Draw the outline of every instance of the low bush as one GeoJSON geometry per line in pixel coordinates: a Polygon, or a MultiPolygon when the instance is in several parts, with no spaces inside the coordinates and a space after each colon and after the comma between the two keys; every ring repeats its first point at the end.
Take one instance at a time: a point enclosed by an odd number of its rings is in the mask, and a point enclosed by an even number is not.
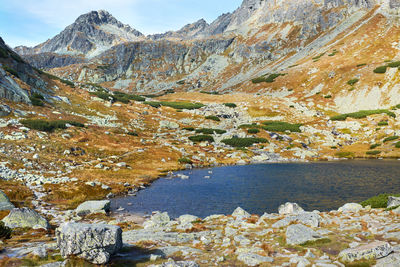
{"type": "Polygon", "coordinates": [[[392,68],[396,68],[400,67],[400,61],[394,61],[396,62],[392,62],[388,63],[388,67],[392,68]]]}
{"type": "Polygon", "coordinates": [[[286,122],[276,121],[268,121],[263,123],[264,125],[262,128],[268,131],[283,132],[287,131],[288,130],[291,132],[301,132],[300,127],[303,124],[291,124],[286,122]]]}
{"type": "Polygon", "coordinates": [[[267,143],[268,141],[267,139],[261,138],[233,138],[229,139],[226,139],[222,140],[223,143],[230,146],[235,147],[249,147],[257,143],[267,143]]]}
{"type": "Polygon", "coordinates": [[[327,95],[323,97],[326,99],[329,99],[333,97],[331,95],[327,95]]]}
{"type": "Polygon", "coordinates": [[[179,158],[178,161],[180,164],[193,164],[192,160],[191,160],[187,158],[183,157],[184,158],[179,158]]]}
{"type": "Polygon", "coordinates": [[[37,119],[30,119],[26,120],[22,120],[21,122],[25,127],[39,131],[52,132],[57,129],[65,129],[67,128],[67,124],[69,124],[76,127],[84,127],[84,124],[78,122],[72,121],[61,120],[57,121],[35,120],[37,119]]]}
{"type": "Polygon", "coordinates": [[[0,58],[8,58],[8,54],[7,50],[4,49],[0,47],[0,58]]]}
{"type": "Polygon", "coordinates": [[[373,151],[367,151],[366,154],[369,155],[377,155],[381,154],[381,151],[375,150],[371,150],[373,151]]]}
{"type": "Polygon", "coordinates": [[[375,68],[373,72],[379,74],[387,73],[386,72],[388,67],[386,66],[379,66],[381,67],[377,67],[376,70],[375,68]]]}
{"type": "Polygon", "coordinates": [[[314,61],[317,61],[326,54],[325,52],[317,56],[312,58],[314,61]]]}
{"type": "Polygon", "coordinates": [[[114,98],[119,99],[124,99],[129,101],[130,100],[144,102],[145,100],[145,98],[141,96],[133,94],[129,94],[117,91],[118,92],[114,92],[114,98]]]}
{"type": "Polygon", "coordinates": [[[9,67],[5,65],[3,65],[3,69],[9,73],[13,75],[14,75],[14,76],[19,78],[19,75],[17,71],[12,68],[9,67]]]}
{"type": "Polygon", "coordinates": [[[399,139],[399,136],[392,136],[385,138],[383,141],[384,143],[395,140],[399,139]]]}
{"type": "Polygon", "coordinates": [[[37,106],[44,106],[44,98],[41,94],[37,93],[33,93],[29,98],[30,98],[32,105],[37,106]]]}
{"type": "Polygon", "coordinates": [[[224,103],[225,106],[232,108],[236,108],[238,106],[236,104],[232,103],[224,103]]]}
{"type": "Polygon", "coordinates": [[[189,131],[193,131],[196,129],[193,127],[184,127],[183,130],[189,131]]]}
{"type": "Polygon", "coordinates": [[[343,121],[347,119],[348,118],[352,118],[356,119],[365,118],[371,115],[380,114],[384,114],[384,113],[390,116],[395,118],[396,117],[395,113],[392,112],[386,109],[381,109],[379,110],[362,110],[357,112],[351,113],[342,114],[335,116],[334,116],[329,119],[336,121],[343,121]]]}
{"type": "Polygon", "coordinates": [[[255,123],[251,123],[253,124],[243,124],[239,126],[240,129],[253,128],[259,128],[260,126],[255,123]]]}
{"type": "Polygon", "coordinates": [[[220,118],[216,116],[206,116],[205,119],[216,121],[220,121],[220,118]]]}
{"type": "Polygon", "coordinates": [[[372,197],[360,203],[363,207],[370,206],[373,208],[387,208],[388,202],[388,198],[389,196],[393,196],[400,197],[400,194],[380,194],[380,195],[372,197]]]}
{"type": "Polygon", "coordinates": [[[193,142],[203,142],[205,141],[210,142],[214,142],[214,138],[212,136],[208,135],[198,135],[194,136],[190,136],[189,139],[190,140],[193,142]]]}
{"type": "Polygon", "coordinates": [[[133,136],[137,137],[139,135],[135,132],[131,131],[130,130],[127,134],[131,136],[133,136]]]}
{"type": "Polygon", "coordinates": [[[217,129],[203,128],[201,129],[197,129],[196,132],[197,133],[205,134],[208,135],[216,133],[217,134],[222,134],[226,133],[226,130],[217,129]]]}
{"type": "Polygon", "coordinates": [[[389,121],[380,121],[378,124],[378,126],[385,126],[389,125],[388,122],[389,121]]]}
{"type": "Polygon", "coordinates": [[[0,221],[0,239],[2,240],[11,238],[12,229],[6,226],[5,226],[4,222],[0,221]]]}
{"type": "Polygon", "coordinates": [[[396,148],[400,148],[400,141],[398,142],[396,142],[395,145],[396,148]]]}
{"type": "Polygon", "coordinates": [[[339,152],[335,153],[335,157],[336,156],[340,158],[353,158],[355,156],[354,152],[339,152]]]}
{"type": "Polygon", "coordinates": [[[356,84],[359,80],[360,79],[355,78],[350,80],[346,83],[351,86],[352,86],[356,84]]]}
{"type": "Polygon", "coordinates": [[[250,130],[249,128],[247,132],[250,134],[256,134],[260,132],[260,130],[256,128],[250,128],[250,130]]]}
{"type": "Polygon", "coordinates": [[[264,82],[271,83],[275,82],[275,79],[279,77],[279,76],[283,76],[286,74],[270,74],[267,76],[263,76],[253,79],[252,82],[253,83],[255,84],[264,82]]]}
{"type": "Polygon", "coordinates": [[[198,109],[204,107],[204,105],[200,103],[181,102],[161,102],[161,105],[164,106],[170,107],[176,109],[186,109],[191,110],[198,109]]]}
{"type": "Polygon", "coordinates": [[[377,143],[376,144],[372,144],[370,147],[371,151],[372,150],[382,145],[377,143]]]}
{"type": "Polygon", "coordinates": [[[358,64],[357,67],[362,67],[368,65],[365,63],[360,63],[362,64],[358,64]]]}
{"type": "Polygon", "coordinates": [[[201,91],[199,92],[203,94],[216,95],[220,95],[220,93],[215,91],[210,92],[206,91],[201,91]]]}
{"type": "Polygon", "coordinates": [[[19,55],[15,53],[11,53],[10,56],[16,61],[20,63],[24,63],[24,61],[19,55]]]}
{"type": "Polygon", "coordinates": [[[142,103],[149,105],[154,108],[158,108],[161,107],[161,103],[160,102],[152,101],[146,101],[142,103]]]}

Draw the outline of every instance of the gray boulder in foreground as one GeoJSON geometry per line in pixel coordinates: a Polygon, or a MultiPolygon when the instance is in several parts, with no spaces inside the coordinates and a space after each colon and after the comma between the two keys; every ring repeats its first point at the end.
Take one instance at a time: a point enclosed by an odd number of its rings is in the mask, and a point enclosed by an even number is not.
{"type": "Polygon", "coordinates": [[[381,241],[375,241],[369,244],[357,247],[344,250],[339,254],[339,259],[345,262],[351,262],[360,260],[364,260],[379,259],[385,257],[391,253],[393,249],[389,243],[381,241]]]}
{"type": "Polygon", "coordinates": [[[388,199],[387,209],[388,208],[390,208],[400,206],[400,197],[389,196],[388,199]]]}
{"type": "Polygon", "coordinates": [[[291,225],[287,228],[286,235],[286,243],[290,245],[298,245],[306,243],[308,241],[315,241],[319,239],[324,238],[322,236],[310,228],[305,226],[301,224],[293,224],[295,225],[291,225]]]}
{"type": "Polygon", "coordinates": [[[111,202],[108,200],[103,200],[101,201],[87,201],[79,205],[75,210],[77,214],[81,216],[84,215],[96,213],[105,213],[110,211],[110,206],[111,202]]]}
{"type": "Polygon", "coordinates": [[[56,229],[57,244],[62,256],[66,258],[70,256],[76,256],[95,264],[104,264],[108,262],[111,256],[119,251],[122,247],[122,231],[120,227],[116,226],[97,224],[66,223],[56,229]]]}
{"type": "Polygon", "coordinates": [[[19,228],[48,229],[49,225],[46,219],[39,214],[35,211],[28,208],[14,208],[16,209],[12,209],[8,216],[4,217],[2,221],[4,222],[5,226],[12,228],[19,228]]]}
{"type": "Polygon", "coordinates": [[[283,215],[288,214],[298,214],[304,212],[304,209],[300,207],[297,203],[292,203],[288,202],[284,204],[283,204],[278,208],[279,214],[283,215]]]}
{"type": "Polygon", "coordinates": [[[15,208],[15,207],[10,201],[6,194],[0,190],[0,210],[10,210],[15,208]]]}

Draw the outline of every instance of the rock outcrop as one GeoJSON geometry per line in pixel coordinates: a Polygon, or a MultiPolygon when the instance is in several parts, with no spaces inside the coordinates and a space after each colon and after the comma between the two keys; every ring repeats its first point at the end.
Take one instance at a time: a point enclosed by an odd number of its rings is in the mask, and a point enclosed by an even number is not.
{"type": "Polygon", "coordinates": [[[349,249],[343,250],[345,251],[340,252],[339,257],[342,261],[346,262],[350,262],[362,260],[370,260],[379,259],[385,257],[390,254],[393,250],[393,249],[389,243],[380,241],[376,241],[369,244],[349,249]]]}
{"type": "Polygon", "coordinates": [[[2,220],[4,222],[5,226],[12,228],[23,228],[44,229],[48,229],[49,227],[47,220],[35,211],[27,208],[14,208],[16,209],[12,209],[10,213],[2,220]]]}
{"type": "Polygon", "coordinates": [[[6,194],[0,190],[0,210],[10,210],[15,208],[15,207],[10,201],[6,194]]]}
{"type": "Polygon", "coordinates": [[[104,264],[108,262],[111,256],[119,251],[122,247],[122,231],[120,227],[107,225],[96,224],[66,223],[57,228],[56,232],[57,244],[63,257],[66,258],[70,256],[77,256],[95,264],[104,264]]]}

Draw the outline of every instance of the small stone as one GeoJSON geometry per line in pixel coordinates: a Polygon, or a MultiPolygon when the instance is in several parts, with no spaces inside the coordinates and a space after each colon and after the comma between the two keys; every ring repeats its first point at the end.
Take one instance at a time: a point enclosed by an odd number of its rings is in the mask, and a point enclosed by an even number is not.
{"type": "Polygon", "coordinates": [[[387,208],[390,208],[400,206],[400,197],[389,196],[388,199],[388,203],[387,208]]]}
{"type": "Polygon", "coordinates": [[[263,263],[271,263],[274,261],[273,258],[269,257],[262,256],[257,254],[249,253],[243,253],[238,255],[238,260],[242,261],[243,262],[248,266],[255,266],[259,265],[263,263]]]}
{"type": "Polygon", "coordinates": [[[340,251],[339,257],[342,261],[347,262],[351,262],[360,260],[364,260],[379,259],[385,257],[390,254],[393,250],[392,246],[389,243],[381,241],[374,241],[374,242],[354,248],[347,249],[341,252],[340,251]]]}

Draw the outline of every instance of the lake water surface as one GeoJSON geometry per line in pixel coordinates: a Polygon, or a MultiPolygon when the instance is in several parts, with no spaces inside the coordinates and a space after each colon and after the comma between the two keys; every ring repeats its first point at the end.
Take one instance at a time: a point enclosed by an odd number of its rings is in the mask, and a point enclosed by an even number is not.
{"type": "Polygon", "coordinates": [[[144,214],[148,214],[154,211],[166,211],[174,218],[184,214],[190,214],[203,217],[213,214],[230,214],[238,205],[253,214],[262,214],[266,212],[276,212],[280,204],[290,201],[298,203],[305,209],[310,211],[314,210],[327,211],[338,208],[342,205],[349,202],[359,202],[380,193],[400,193],[400,161],[373,160],[355,161],[308,163],[286,163],[220,167],[209,169],[198,169],[179,172],[191,178],[184,180],[179,178],[169,179],[162,178],[156,181],[148,188],[138,192],[136,196],[126,196],[112,200],[112,210],[122,206],[126,212],[144,214]],[[211,176],[207,180],[206,176],[211,176]]]}

